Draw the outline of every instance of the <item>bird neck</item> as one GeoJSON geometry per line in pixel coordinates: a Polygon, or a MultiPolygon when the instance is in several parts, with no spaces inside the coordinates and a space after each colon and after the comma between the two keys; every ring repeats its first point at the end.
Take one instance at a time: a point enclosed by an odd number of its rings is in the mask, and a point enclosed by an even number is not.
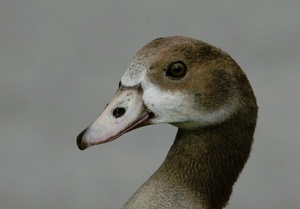
{"type": "Polygon", "coordinates": [[[231,194],[233,185],[247,160],[251,149],[255,124],[242,124],[237,120],[233,120],[224,124],[215,127],[211,127],[204,129],[199,129],[194,131],[190,131],[179,129],[177,133],[176,138],[164,162],[154,175],[165,178],[166,182],[171,181],[182,186],[183,190],[187,190],[204,205],[207,209],[216,209],[223,208],[228,201],[231,194]]]}

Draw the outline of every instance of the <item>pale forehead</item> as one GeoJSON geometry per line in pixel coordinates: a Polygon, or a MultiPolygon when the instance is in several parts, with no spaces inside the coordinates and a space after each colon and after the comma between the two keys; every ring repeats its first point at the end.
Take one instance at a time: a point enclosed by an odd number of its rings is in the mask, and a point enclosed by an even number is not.
{"type": "Polygon", "coordinates": [[[133,86],[139,84],[145,77],[147,69],[149,69],[149,64],[150,60],[149,59],[160,50],[164,48],[163,44],[158,45],[154,44],[155,40],[149,43],[140,50],[137,53],[131,62],[128,68],[122,77],[121,81],[123,86],[133,86]]]}
{"type": "Polygon", "coordinates": [[[136,60],[138,59],[133,59],[130,65],[122,77],[121,80],[122,85],[127,86],[134,86],[140,83],[144,78],[146,74],[147,69],[149,68],[148,63],[146,59],[141,60],[143,59],[136,60]]]}

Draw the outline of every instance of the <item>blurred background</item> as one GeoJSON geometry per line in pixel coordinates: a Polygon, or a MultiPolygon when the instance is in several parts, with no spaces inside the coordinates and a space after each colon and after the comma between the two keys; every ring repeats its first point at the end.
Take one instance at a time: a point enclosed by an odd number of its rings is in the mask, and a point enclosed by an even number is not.
{"type": "Polygon", "coordinates": [[[253,148],[251,156],[235,187],[227,209],[265,209],[300,208],[300,142],[299,138],[300,110],[300,4],[300,0],[206,1],[186,1],[172,0],[156,1],[60,0],[45,1],[33,0],[1,0],[0,5],[0,208],[45,209],[61,208],[68,209],[100,209],[120,208],[137,189],[158,167],[164,159],[176,133],[176,128],[169,125],[149,126],[126,134],[111,143],[95,146],[82,152],[76,146],[76,137],[86,127],[95,120],[116,91],[119,81],[135,53],[148,42],[158,37],[177,35],[189,36],[212,44],[229,53],[246,72],[256,94],[260,110],[253,148]]]}

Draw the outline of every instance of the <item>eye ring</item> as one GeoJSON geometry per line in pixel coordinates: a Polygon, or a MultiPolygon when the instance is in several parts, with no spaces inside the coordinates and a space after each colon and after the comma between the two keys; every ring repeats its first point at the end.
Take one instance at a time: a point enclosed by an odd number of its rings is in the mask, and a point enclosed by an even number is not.
{"type": "Polygon", "coordinates": [[[186,75],[187,68],[185,64],[181,61],[176,61],[171,63],[170,63],[168,67],[167,66],[166,76],[170,79],[174,80],[178,80],[182,78],[186,75]]]}

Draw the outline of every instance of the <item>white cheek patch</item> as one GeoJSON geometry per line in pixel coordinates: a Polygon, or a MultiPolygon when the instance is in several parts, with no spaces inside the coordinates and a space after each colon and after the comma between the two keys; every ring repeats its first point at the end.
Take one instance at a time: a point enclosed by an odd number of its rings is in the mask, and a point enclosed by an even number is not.
{"type": "Polygon", "coordinates": [[[163,90],[148,81],[143,81],[142,84],[143,90],[144,88],[143,100],[145,104],[156,116],[152,119],[153,124],[166,123],[170,123],[178,127],[186,129],[193,129],[199,127],[204,127],[209,125],[221,123],[231,116],[237,108],[239,108],[238,102],[235,98],[228,103],[224,103],[224,105],[213,111],[209,111],[205,108],[195,103],[194,95],[188,94],[183,90],[182,92],[170,91],[163,90]]]}
{"type": "Polygon", "coordinates": [[[189,109],[187,104],[189,99],[187,95],[186,95],[181,92],[174,92],[161,90],[160,88],[153,84],[148,81],[141,82],[144,90],[143,99],[145,105],[156,115],[152,122],[156,124],[161,123],[170,123],[187,121],[193,110],[189,109]]]}

